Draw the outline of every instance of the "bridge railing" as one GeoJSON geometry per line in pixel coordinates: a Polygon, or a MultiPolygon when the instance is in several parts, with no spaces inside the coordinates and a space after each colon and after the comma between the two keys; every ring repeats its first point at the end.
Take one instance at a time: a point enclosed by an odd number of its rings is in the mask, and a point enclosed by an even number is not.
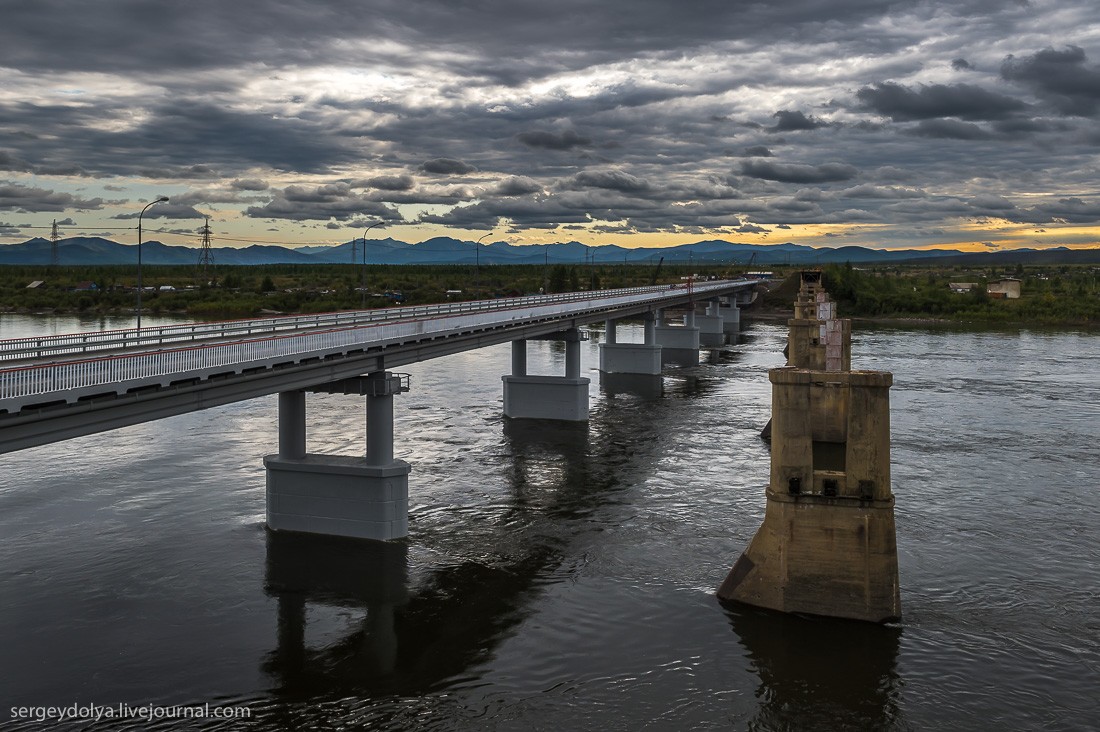
{"type": "MultiPolygon", "coordinates": [[[[160,345],[244,337],[283,332],[322,328],[354,327],[392,320],[447,314],[490,311],[527,305],[573,302],[593,297],[593,291],[426,305],[340,312],[147,327],[140,330],[128,329],[0,340],[0,362],[69,355],[160,345]]],[[[600,290],[598,296],[616,296],[622,294],[643,294],[670,290],[668,285],[600,290]]]]}
{"type": "MultiPolygon", "coordinates": [[[[501,327],[522,325],[553,319],[562,319],[599,314],[619,306],[672,299],[668,286],[660,288],[632,288],[628,290],[579,293],[581,297],[552,297],[557,301],[519,304],[516,299],[508,300],[509,306],[463,313],[442,313],[300,333],[281,334],[222,343],[212,343],[41,364],[14,366],[0,370],[0,410],[17,411],[31,397],[56,394],[68,401],[98,393],[101,387],[105,393],[123,393],[131,388],[149,385],[168,385],[177,379],[200,378],[289,362],[295,362],[362,349],[384,346],[468,331],[482,331],[501,327]]],[[[696,286],[695,295],[725,290],[735,283],[727,281],[696,286]]],[[[417,308],[401,308],[406,317],[417,308]]]]}

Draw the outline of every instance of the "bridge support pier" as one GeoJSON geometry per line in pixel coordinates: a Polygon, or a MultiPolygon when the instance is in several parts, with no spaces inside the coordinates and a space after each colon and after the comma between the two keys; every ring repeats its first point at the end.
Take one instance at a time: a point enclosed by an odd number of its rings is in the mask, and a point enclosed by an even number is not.
{"type": "Polygon", "coordinates": [[[637,374],[658,377],[661,373],[661,357],[662,347],[655,342],[654,315],[648,314],[645,320],[645,331],[644,343],[618,343],[615,334],[616,321],[611,320],[607,321],[607,336],[604,343],[600,344],[600,364],[601,380],[605,374],[637,374]]]}
{"type": "Polygon", "coordinates": [[[816,371],[787,367],[770,370],[773,398],[771,475],[764,522],[717,592],[719,598],[783,611],[882,622],[898,619],[901,615],[893,498],[890,480],[889,391],[892,374],[872,371],[816,371]]]}
{"type": "Polygon", "coordinates": [[[685,317],[685,326],[674,326],[657,324],[655,328],[655,340],[662,348],[662,364],[697,365],[699,360],[700,338],[700,332],[698,327],[694,325],[695,318],[694,311],[690,310],[685,317]]]}
{"type": "Polygon", "coordinates": [[[736,334],[740,332],[740,310],[734,298],[730,298],[729,304],[719,306],[719,314],[723,320],[723,331],[727,334],[736,334]]]}
{"type": "Polygon", "coordinates": [[[502,376],[503,386],[504,416],[513,419],[542,419],[581,422],[587,421],[589,412],[589,379],[580,376],[580,350],[581,334],[576,328],[562,333],[566,344],[566,376],[528,375],[526,369],[526,341],[512,341],[512,364],[513,374],[502,376]]]}
{"type": "Polygon", "coordinates": [[[270,529],[332,535],[385,541],[406,536],[408,528],[408,475],[412,468],[407,462],[393,459],[393,395],[408,389],[395,374],[379,371],[366,377],[328,385],[320,390],[366,396],[366,457],[307,454],[305,435],[305,392],[280,393],[280,453],[264,457],[267,474],[267,524],[270,529]]]}
{"type": "Polygon", "coordinates": [[[707,301],[706,313],[702,315],[695,315],[695,324],[699,328],[701,345],[715,346],[725,344],[724,321],[719,312],[718,300],[707,301]]]}

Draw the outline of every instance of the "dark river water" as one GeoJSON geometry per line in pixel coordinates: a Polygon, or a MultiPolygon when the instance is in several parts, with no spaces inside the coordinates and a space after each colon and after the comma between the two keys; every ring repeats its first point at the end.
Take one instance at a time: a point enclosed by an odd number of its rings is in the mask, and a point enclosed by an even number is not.
{"type": "MultiPolygon", "coordinates": [[[[597,331],[583,349],[583,369],[592,379],[591,422],[578,430],[503,423],[500,376],[511,368],[508,345],[411,366],[412,391],[395,398],[397,456],[412,463],[409,540],[385,546],[266,533],[262,456],[277,451],[275,396],[0,456],[0,728],[45,729],[51,724],[12,718],[13,707],[85,705],[245,705],[250,720],[53,722],[63,729],[669,730],[1095,730],[1100,718],[1100,333],[857,328],[852,358],[857,367],[892,371],[893,464],[903,621],[887,627],[721,607],[713,593],[762,520],[769,453],[757,434],[770,415],[769,368],[783,363],[784,325],[748,324],[738,343],[705,352],[699,366],[667,369],[660,397],[607,392],[598,385],[597,331]]],[[[309,447],[312,452],[362,454],[365,409],[355,396],[309,396],[309,447]]],[[[99,322],[3,315],[0,337],[101,327],[99,322]]],[[[555,343],[529,344],[529,373],[564,373],[564,351],[555,343]]],[[[619,341],[640,340],[640,330],[621,329],[619,341]]]]}

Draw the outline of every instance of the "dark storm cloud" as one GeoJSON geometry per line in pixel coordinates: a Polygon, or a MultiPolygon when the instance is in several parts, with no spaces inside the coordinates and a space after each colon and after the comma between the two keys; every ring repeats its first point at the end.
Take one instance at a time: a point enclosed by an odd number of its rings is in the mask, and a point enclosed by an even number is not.
{"type": "Polygon", "coordinates": [[[838,192],[839,197],[850,198],[873,199],[891,200],[913,198],[920,198],[926,195],[923,191],[887,186],[880,186],[864,184],[838,192]]]}
{"type": "Polygon", "coordinates": [[[736,155],[740,157],[772,157],[773,154],[768,147],[761,145],[757,145],[745,148],[736,155]]]}
{"type": "MultiPolygon", "coordinates": [[[[170,182],[174,205],[248,207],[246,215],[314,222],[318,229],[371,215],[395,220],[396,205],[433,206],[423,220],[450,226],[536,228],[606,225],[606,231],[697,231],[777,223],[908,220],[999,210],[934,194],[987,187],[1012,199],[1003,184],[1089,191],[1086,160],[1100,133],[1067,110],[1095,110],[1095,68],[1078,46],[1058,51],[1008,45],[1040,26],[1064,42],[1084,42],[1032,6],[986,0],[916,4],[851,0],[745,4],[708,0],[676,5],[663,0],[526,0],[456,3],[446,0],[213,1],[153,6],[133,0],[80,3],[39,0],[6,8],[0,27],[0,59],[6,86],[25,90],[0,96],[0,167],[28,186],[32,175],[91,177],[139,175],[170,182]],[[929,200],[937,205],[885,208],[929,200]]],[[[1063,0],[1059,15],[1092,18],[1083,0],[1063,0]]]]}
{"type": "MultiPolygon", "coordinates": [[[[757,38],[766,29],[770,39],[810,37],[827,31],[830,37],[859,37],[859,26],[892,10],[890,5],[867,0],[825,4],[812,0],[751,4],[696,0],[689,9],[660,0],[595,3],[585,0],[560,0],[552,4],[534,0],[473,4],[434,0],[329,0],[325,2],[279,2],[204,0],[151,6],[138,0],[107,0],[91,3],[41,0],[8,4],[0,35],[2,65],[27,69],[143,73],[253,65],[276,69],[291,65],[346,64],[348,46],[333,39],[397,39],[412,48],[448,49],[493,48],[495,53],[454,60],[463,73],[513,85],[554,73],[640,54],[660,54],[717,41],[757,38]]],[[[407,64],[417,59],[383,44],[362,43],[365,64],[396,55],[407,64]]],[[[977,12],[961,6],[956,12],[977,12]]]]}
{"type": "Polygon", "coordinates": [[[69,209],[84,210],[92,210],[101,209],[105,202],[102,198],[82,199],[67,193],[9,183],[0,183],[0,210],[11,210],[22,213],[43,212],[61,212],[69,209]]]}
{"type": "Polygon", "coordinates": [[[542,184],[531,178],[523,176],[512,176],[499,182],[491,191],[492,194],[503,196],[517,196],[530,194],[540,192],[543,188],[542,184]]]}
{"type": "Polygon", "coordinates": [[[856,94],[864,109],[898,121],[922,120],[946,117],[955,117],[972,120],[990,120],[1001,119],[1023,111],[1028,107],[1025,103],[1015,98],[991,92],[981,87],[967,84],[946,85],[938,84],[920,86],[915,90],[895,82],[881,82],[859,89],[856,94]]]}
{"type": "Polygon", "coordinates": [[[375,190],[362,195],[362,200],[396,204],[434,204],[451,205],[472,200],[478,197],[478,190],[474,187],[463,185],[448,186],[427,185],[404,191],[397,191],[375,190]]]}
{"type": "Polygon", "coordinates": [[[0,150],[0,170],[14,171],[19,172],[33,172],[32,166],[24,160],[19,158],[9,151],[0,150]]]}
{"type": "Polygon", "coordinates": [[[850,180],[858,174],[858,170],[853,166],[840,163],[829,163],[817,165],[781,163],[761,160],[752,160],[741,163],[741,174],[751,177],[786,183],[818,183],[850,180]]]}
{"type": "Polygon", "coordinates": [[[579,173],[571,179],[569,186],[580,188],[598,188],[633,193],[648,191],[651,187],[648,181],[619,170],[600,171],[592,170],[579,173]]]}
{"type": "Polygon", "coordinates": [[[412,189],[415,185],[415,180],[411,175],[405,174],[397,175],[377,176],[361,181],[361,186],[382,190],[393,191],[407,191],[412,189]]]}
{"type": "Polygon", "coordinates": [[[448,158],[437,158],[421,163],[420,168],[423,172],[440,175],[464,175],[477,171],[476,167],[459,160],[448,158]]]}
{"type": "Polygon", "coordinates": [[[1085,50],[1076,46],[1071,46],[1063,50],[1046,49],[1029,56],[1018,58],[1010,55],[1002,64],[1001,73],[1004,78],[1024,85],[1062,114],[1086,117],[1095,116],[1100,108],[1100,67],[1088,65],[1085,50]]]}
{"type": "Polygon", "coordinates": [[[802,111],[792,111],[782,110],[777,112],[773,116],[779,120],[774,126],[769,129],[775,132],[780,132],[810,130],[817,129],[826,125],[822,122],[812,117],[808,117],[802,111]]]}
{"type": "Polygon", "coordinates": [[[238,179],[231,182],[230,187],[236,190],[247,191],[262,191],[267,190],[269,186],[266,181],[259,179],[238,179]]]}
{"type": "MultiPolygon", "coordinates": [[[[157,218],[172,219],[203,219],[207,216],[188,204],[171,201],[149,208],[144,214],[143,219],[153,219],[157,218]]],[[[139,218],[139,210],[131,213],[119,214],[110,218],[119,220],[131,220],[139,218]]]]}
{"type": "Polygon", "coordinates": [[[991,137],[990,133],[978,125],[953,119],[934,119],[930,120],[923,120],[917,125],[905,132],[916,136],[936,138],[966,140],[979,140],[991,137]]]}
{"type": "Polygon", "coordinates": [[[572,130],[566,130],[558,133],[546,131],[534,131],[519,133],[516,137],[520,142],[530,147],[554,150],[566,150],[591,144],[591,140],[572,130]]]}
{"type": "Polygon", "coordinates": [[[171,196],[171,203],[180,205],[193,206],[208,206],[214,204],[227,204],[252,203],[266,198],[253,191],[242,192],[231,187],[227,189],[219,188],[210,188],[189,190],[183,193],[176,193],[171,196]]]}
{"type": "Polygon", "coordinates": [[[334,184],[311,187],[294,185],[277,192],[273,200],[262,206],[249,206],[245,212],[248,217],[286,219],[297,221],[318,220],[325,221],[332,218],[343,222],[357,216],[369,216],[391,222],[403,220],[400,214],[391,207],[360,194],[355,194],[347,183],[334,184]]]}
{"type": "Polygon", "coordinates": [[[1057,223],[1094,224],[1100,223],[1100,200],[1086,201],[1077,196],[1060,198],[1054,201],[1019,210],[1006,218],[1024,223],[1034,223],[1038,224],[1057,223]]]}
{"type": "Polygon", "coordinates": [[[0,105],[1,127],[49,130],[50,136],[27,140],[20,155],[38,172],[51,168],[71,168],[76,165],[88,175],[130,175],[187,180],[218,178],[230,171],[242,171],[257,165],[283,170],[307,173],[321,172],[354,156],[347,141],[329,132],[322,124],[301,119],[285,119],[255,112],[242,112],[197,101],[184,103],[175,101],[151,107],[141,124],[118,130],[103,129],[103,122],[132,112],[100,103],[81,108],[38,104],[0,105]]]}

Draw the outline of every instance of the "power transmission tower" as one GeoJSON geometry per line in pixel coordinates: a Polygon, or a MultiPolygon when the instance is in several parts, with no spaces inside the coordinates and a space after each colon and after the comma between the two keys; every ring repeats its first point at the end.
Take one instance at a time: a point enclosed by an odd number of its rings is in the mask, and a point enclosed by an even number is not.
{"type": "Polygon", "coordinates": [[[54,219],[53,222],[51,236],[51,266],[55,267],[59,265],[59,249],[58,251],[59,234],[56,219],[54,219]]]}
{"type": "Polygon", "coordinates": [[[203,281],[208,283],[210,280],[210,270],[214,265],[214,258],[211,248],[211,232],[209,224],[209,219],[207,216],[206,222],[200,231],[201,235],[201,247],[199,259],[199,264],[203,281]]]}

